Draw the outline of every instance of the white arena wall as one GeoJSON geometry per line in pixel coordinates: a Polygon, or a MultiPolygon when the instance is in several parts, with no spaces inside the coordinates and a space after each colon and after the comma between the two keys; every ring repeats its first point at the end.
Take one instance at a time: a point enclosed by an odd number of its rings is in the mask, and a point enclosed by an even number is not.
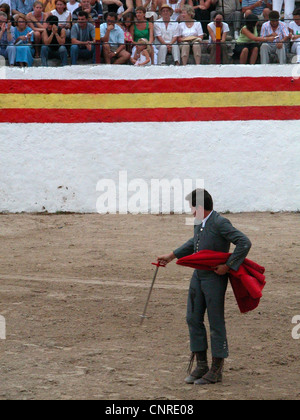
{"type": "MultiPolygon", "coordinates": [[[[204,180],[204,187],[213,194],[216,210],[236,212],[263,211],[296,211],[300,209],[300,183],[299,178],[300,156],[300,119],[274,120],[270,119],[211,121],[145,122],[99,123],[95,122],[41,123],[0,122],[0,212],[69,212],[90,213],[97,212],[97,201],[102,193],[99,189],[99,181],[106,179],[115,183],[118,196],[120,171],[126,171],[129,186],[128,199],[138,191],[139,180],[150,188],[152,179],[180,180],[183,184],[184,180],[204,180]]],[[[292,66],[266,66],[192,66],[176,68],[154,67],[143,69],[107,66],[54,69],[2,69],[1,80],[69,80],[96,79],[115,80],[117,84],[121,80],[151,79],[223,78],[225,84],[228,77],[292,77],[292,66]]],[[[176,203],[172,208],[176,213],[183,210],[182,203],[176,203]]],[[[142,209],[145,213],[151,210],[151,199],[142,209]]],[[[2,110],[6,98],[2,94],[2,110]]],[[[23,108],[18,111],[26,114],[27,110],[23,108]]],[[[282,93],[274,92],[274,99],[282,93]]]]}

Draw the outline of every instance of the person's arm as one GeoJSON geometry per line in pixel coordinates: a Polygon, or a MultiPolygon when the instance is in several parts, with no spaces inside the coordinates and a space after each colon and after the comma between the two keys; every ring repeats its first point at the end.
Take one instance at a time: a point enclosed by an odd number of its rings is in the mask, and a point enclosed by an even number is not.
{"type": "Polygon", "coordinates": [[[243,233],[235,228],[228,219],[224,218],[220,218],[222,219],[217,223],[217,227],[221,236],[225,238],[228,241],[232,243],[236,246],[232,254],[227,261],[225,265],[219,266],[219,270],[216,270],[217,274],[223,275],[231,269],[237,271],[247,256],[252,246],[251,242],[247,236],[243,233]],[[223,273],[222,271],[226,271],[223,273]]]}
{"type": "Polygon", "coordinates": [[[154,41],[154,26],[152,22],[149,22],[149,44],[151,44],[152,45],[154,41]]]}
{"type": "Polygon", "coordinates": [[[210,26],[208,24],[207,28],[212,41],[214,44],[216,41],[216,36],[214,32],[210,26]]]}
{"type": "Polygon", "coordinates": [[[262,0],[258,0],[256,3],[249,5],[248,2],[245,2],[245,0],[243,0],[244,7],[243,5],[242,7],[242,11],[244,14],[247,10],[251,10],[251,11],[258,7],[261,7],[263,5],[263,1],[262,0]],[[248,4],[246,5],[245,5],[246,3],[248,4]]]}
{"type": "Polygon", "coordinates": [[[139,63],[138,66],[144,66],[146,65],[151,61],[149,53],[146,51],[142,51],[144,52],[140,53],[146,57],[146,61],[142,62],[144,63],[139,63]]]}
{"type": "Polygon", "coordinates": [[[61,31],[61,35],[59,35],[58,31],[58,27],[57,29],[56,25],[53,25],[53,31],[55,38],[56,36],[57,41],[61,46],[65,44],[66,38],[66,33],[65,29],[62,29],[61,31]]]}
{"type": "Polygon", "coordinates": [[[248,38],[253,41],[260,42],[272,42],[275,38],[275,36],[273,35],[268,36],[264,35],[259,37],[257,37],[251,32],[246,28],[244,27],[241,32],[248,38]]]}

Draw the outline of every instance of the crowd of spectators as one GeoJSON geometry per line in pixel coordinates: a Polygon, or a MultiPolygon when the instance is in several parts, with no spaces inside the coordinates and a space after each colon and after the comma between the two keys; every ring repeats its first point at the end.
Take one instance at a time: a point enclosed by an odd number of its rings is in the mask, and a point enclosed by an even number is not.
{"type": "Polygon", "coordinates": [[[200,64],[204,46],[210,55],[209,64],[215,64],[218,43],[221,53],[221,63],[226,64],[232,62],[231,54],[242,64],[256,64],[259,56],[261,64],[269,64],[271,55],[277,55],[280,64],[286,63],[288,50],[295,55],[297,63],[300,63],[300,8],[295,7],[295,0],[79,0],[0,0],[0,53],[8,62],[9,66],[32,66],[35,58],[40,58],[43,66],[48,66],[48,60],[52,58],[60,59],[62,66],[68,65],[69,59],[72,65],[76,65],[79,59],[96,61],[96,23],[100,21],[100,43],[102,62],[109,64],[129,64],[137,66],[162,65],[167,64],[167,55],[171,56],[173,65],[187,65],[191,53],[196,64],[200,64]],[[221,27],[221,41],[217,40],[217,27],[221,27]],[[228,45],[232,46],[230,55],[228,45]]]}

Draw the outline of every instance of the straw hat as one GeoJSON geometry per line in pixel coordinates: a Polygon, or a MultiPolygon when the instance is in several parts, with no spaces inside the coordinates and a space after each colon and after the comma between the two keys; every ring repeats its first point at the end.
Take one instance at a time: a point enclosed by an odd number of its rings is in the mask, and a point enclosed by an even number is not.
{"type": "Polygon", "coordinates": [[[163,4],[161,7],[161,11],[166,8],[170,10],[171,11],[171,15],[173,15],[174,11],[171,6],[170,6],[167,4],[163,4]]]}

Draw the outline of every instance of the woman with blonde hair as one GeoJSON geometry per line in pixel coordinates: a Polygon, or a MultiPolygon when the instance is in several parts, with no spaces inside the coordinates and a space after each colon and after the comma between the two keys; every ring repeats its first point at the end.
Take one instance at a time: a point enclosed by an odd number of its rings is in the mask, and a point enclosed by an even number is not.
{"type": "Polygon", "coordinates": [[[33,11],[26,15],[26,19],[28,23],[28,25],[34,32],[35,55],[35,58],[39,58],[40,47],[42,39],[42,35],[47,26],[46,21],[48,14],[43,12],[43,5],[41,1],[36,1],[33,5],[33,11]]]}
{"type": "Polygon", "coordinates": [[[181,18],[181,22],[178,28],[178,43],[181,44],[181,56],[183,65],[187,65],[191,47],[193,52],[194,58],[197,65],[201,63],[201,43],[203,40],[203,36],[204,36],[201,23],[194,20],[195,13],[193,8],[189,5],[185,5],[182,9],[181,18]]]}

